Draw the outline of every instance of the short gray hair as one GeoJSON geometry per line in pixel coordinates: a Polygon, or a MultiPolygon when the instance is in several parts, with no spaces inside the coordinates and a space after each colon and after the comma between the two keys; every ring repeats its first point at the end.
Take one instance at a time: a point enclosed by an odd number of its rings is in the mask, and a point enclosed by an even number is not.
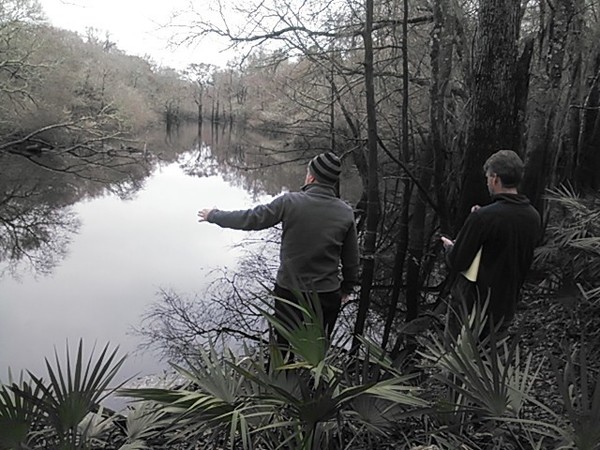
{"type": "Polygon", "coordinates": [[[511,150],[500,150],[490,156],[484,164],[483,168],[486,173],[491,172],[500,178],[503,186],[509,188],[517,187],[523,177],[524,169],[524,163],[517,153],[511,150]]]}

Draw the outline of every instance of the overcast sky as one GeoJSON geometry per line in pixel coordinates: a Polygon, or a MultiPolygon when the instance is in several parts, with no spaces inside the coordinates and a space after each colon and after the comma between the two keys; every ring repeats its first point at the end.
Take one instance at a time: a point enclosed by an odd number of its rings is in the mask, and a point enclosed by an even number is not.
{"type": "MultiPolygon", "coordinates": [[[[113,41],[117,43],[118,48],[129,54],[141,56],[148,54],[159,64],[182,69],[192,62],[224,65],[231,56],[219,52],[225,47],[213,41],[201,44],[195,48],[168,48],[168,42],[171,32],[164,28],[173,13],[187,7],[189,0],[58,0],[39,0],[50,22],[57,27],[85,34],[86,29],[90,27],[96,28],[102,32],[108,31],[113,41]]],[[[202,4],[211,0],[201,0],[195,4],[202,4]]]]}

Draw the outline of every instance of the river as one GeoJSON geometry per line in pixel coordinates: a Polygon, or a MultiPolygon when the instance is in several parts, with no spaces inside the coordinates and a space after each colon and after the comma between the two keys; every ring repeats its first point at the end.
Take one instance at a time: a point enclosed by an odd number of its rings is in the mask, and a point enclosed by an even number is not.
{"type": "Polygon", "coordinates": [[[114,188],[37,171],[21,162],[11,169],[4,165],[1,179],[5,193],[17,185],[41,188],[42,194],[21,196],[35,198],[35,206],[52,205],[51,209],[28,206],[30,215],[48,214],[47,223],[59,224],[45,232],[52,247],[40,252],[51,261],[41,267],[47,270],[33,270],[25,265],[18,265],[9,271],[5,260],[0,265],[0,379],[7,382],[9,367],[14,376],[26,370],[42,376],[46,375],[44,357],[53,361],[55,350],[63,361],[66,345],[74,352],[81,338],[87,355],[96,345],[96,353],[108,342],[112,348],[118,346],[120,355],[128,355],[116,381],[159,374],[167,369],[167,363],[150,351],[138,351],[142,337],[131,331],[140,326],[142,317],[159,298],[159,290],[172,290],[192,297],[201,296],[215,277],[213,270],[226,267],[234,270],[242,252],[240,244],[246,236],[244,232],[224,229],[205,223],[198,223],[196,213],[200,208],[217,206],[223,209],[243,209],[268,200],[283,191],[297,189],[303,181],[305,161],[258,170],[241,170],[242,166],[262,167],[258,148],[274,147],[277,143],[264,143],[230,131],[203,130],[200,136],[194,126],[167,140],[154,139],[152,149],[157,156],[148,174],[114,188]]]}
{"type": "MultiPolygon", "coordinates": [[[[25,269],[17,268],[12,275],[5,270],[0,283],[0,379],[7,382],[9,366],[13,374],[26,370],[45,376],[44,357],[52,359],[55,351],[63,356],[67,342],[73,352],[81,338],[88,355],[94,345],[101,347],[107,343],[120,348],[119,354],[129,354],[118,379],[154,374],[163,370],[167,365],[153,353],[137,351],[141,338],[132,333],[132,328],[139,326],[142,314],[156,299],[160,289],[172,289],[186,293],[201,294],[211,280],[211,269],[234,266],[241,250],[237,246],[244,237],[244,233],[197,222],[197,209],[217,205],[224,209],[241,209],[269,199],[285,186],[264,188],[249,178],[236,177],[231,166],[219,165],[210,145],[199,145],[195,135],[183,132],[176,147],[183,150],[169,161],[156,163],[140,189],[126,197],[106,189],[84,197],[62,208],[76,221],[76,230],[64,240],[65,253],[47,274],[25,269]]],[[[47,188],[48,196],[57,190],[47,188]]],[[[66,182],[58,180],[58,184],[64,186],[66,182]]]]}

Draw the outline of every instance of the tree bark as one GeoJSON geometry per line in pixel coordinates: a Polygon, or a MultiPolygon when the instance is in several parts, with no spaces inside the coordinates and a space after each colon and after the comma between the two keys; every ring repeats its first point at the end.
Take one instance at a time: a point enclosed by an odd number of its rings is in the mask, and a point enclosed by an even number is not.
{"type": "Polygon", "coordinates": [[[556,156],[558,147],[558,139],[555,130],[561,95],[561,85],[565,53],[570,23],[574,13],[574,7],[573,0],[562,0],[555,3],[554,7],[549,9],[549,16],[545,22],[546,12],[543,6],[540,11],[542,26],[539,49],[541,74],[536,94],[536,100],[531,111],[526,160],[525,174],[521,187],[521,191],[526,194],[539,211],[543,211],[543,194],[550,176],[549,171],[556,156]]]}
{"type": "Polygon", "coordinates": [[[396,240],[396,249],[392,274],[392,291],[384,328],[381,345],[382,349],[386,349],[397,312],[401,292],[403,287],[404,275],[404,264],[406,257],[408,247],[409,233],[409,212],[411,193],[410,182],[406,179],[404,186],[402,203],[398,233],[396,240]]]}
{"type": "Polygon", "coordinates": [[[600,171],[600,133],[600,52],[598,52],[595,58],[594,69],[595,75],[590,83],[586,97],[582,106],[578,144],[578,158],[576,170],[576,174],[577,186],[582,189],[596,191],[600,188],[600,177],[597,176],[600,171]]]}
{"type": "Polygon", "coordinates": [[[469,212],[472,205],[488,203],[489,198],[483,176],[482,167],[486,159],[497,150],[515,148],[517,141],[516,135],[518,122],[515,112],[515,74],[517,57],[517,40],[520,15],[520,0],[480,0],[478,20],[478,30],[476,34],[472,74],[470,119],[467,130],[464,158],[462,166],[461,189],[456,217],[455,229],[459,228],[469,212]]]}
{"type": "Polygon", "coordinates": [[[447,204],[446,162],[447,145],[445,139],[448,135],[448,123],[450,119],[447,114],[448,106],[446,98],[453,64],[452,58],[454,45],[454,25],[455,19],[451,12],[449,0],[436,0],[433,5],[433,17],[434,23],[432,32],[431,59],[430,117],[431,127],[431,144],[433,152],[434,183],[440,226],[443,234],[450,234],[450,229],[447,204]]]}
{"type": "Polygon", "coordinates": [[[373,27],[373,0],[365,0],[366,10],[365,27],[363,37],[365,48],[364,62],[365,78],[367,121],[368,132],[367,137],[368,157],[367,215],[363,251],[363,267],[358,312],[354,330],[353,348],[357,348],[359,344],[358,336],[363,335],[370,303],[370,295],[374,277],[377,234],[380,210],[379,203],[378,154],[377,126],[374,75],[374,61],[372,35],[373,27]]]}

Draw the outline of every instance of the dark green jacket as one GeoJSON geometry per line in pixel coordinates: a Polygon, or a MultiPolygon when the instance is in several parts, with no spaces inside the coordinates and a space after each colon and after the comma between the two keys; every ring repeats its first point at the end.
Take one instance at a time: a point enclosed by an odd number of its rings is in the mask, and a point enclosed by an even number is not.
{"type": "Polygon", "coordinates": [[[208,217],[208,221],[226,228],[246,230],[260,230],[282,223],[282,231],[280,253],[280,265],[276,280],[278,285],[289,290],[324,292],[331,292],[341,288],[343,293],[350,293],[358,281],[359,254],[353,210],[348,204],[336,197],[334,187],[324,184],[315,183],[303,186],[301,192],[292,192],[281,195],[268,204],[258,206],[252,209],[237,211],[227,211],[213,210],[208,217]]]}

